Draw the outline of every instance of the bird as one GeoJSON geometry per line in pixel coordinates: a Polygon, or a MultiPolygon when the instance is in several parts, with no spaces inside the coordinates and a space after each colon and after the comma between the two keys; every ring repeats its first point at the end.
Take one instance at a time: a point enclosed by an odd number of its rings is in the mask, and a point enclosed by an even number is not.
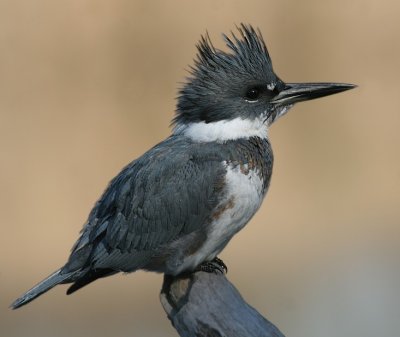
{"type": "Polygon", "coordinates": [[[354,88],[354,84],[340,83],[285,83],[274,73],[270,56],[260,30],[243,23],[236,27],[237,31],[222,35],[225,45],[225,51],[214,46],[208,33],[204,34],[196,45],[197,53],[186,79],[179,90],[171,135],[125,167],[109,184],[91,211],[65,265],[28,291],[10,305],[12,309],[21,307],[59,284],[70,284],[66,294],[72,293],[98,279],[122,272],[129,273],[139,270],[151,271],[174,276],[199,270],[210,272],[223,272],[227,270],[226,265],[217,257],[234,235],[248,223],[260,207],[269,187],[273,166],[273,154],[269,137],[270,126],[287,112],[296,103],[334,94],[354,88]]]}

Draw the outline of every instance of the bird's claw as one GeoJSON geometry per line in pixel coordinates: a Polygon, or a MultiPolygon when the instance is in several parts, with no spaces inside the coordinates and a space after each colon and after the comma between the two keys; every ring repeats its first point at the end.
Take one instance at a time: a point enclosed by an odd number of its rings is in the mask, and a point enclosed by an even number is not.
{"type": "Polygon", "coordinates": [[[196,269],[196,271],[201,271],[209,273],[224,274],[228,273],[228,269],[227,267],[223,261],[217,257],[214,258],[214,259],[210,261],[206,261],[199,265],[196,269]]]}

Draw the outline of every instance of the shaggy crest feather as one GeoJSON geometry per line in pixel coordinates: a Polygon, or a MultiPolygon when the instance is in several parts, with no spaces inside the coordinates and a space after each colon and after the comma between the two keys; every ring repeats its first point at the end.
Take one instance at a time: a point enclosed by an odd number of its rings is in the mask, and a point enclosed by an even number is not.
{"type": "MultiPolygon", "coordinates": [[[[242,24],[237,28],[240,35],[240,38],[232,32],[230,37],[223,33],[223,37],[226,45],[233,53],[227,53],[214,47],[208,33],[201,37],[200,41],[197,45],[198,53],[195,62],[195,67],[192,67],[192,76],[200,76],[204,73],[207,73],[222,69],[226,71],[232,72],[232,70],[249,71],[254,71],[256,66],[261,67],[266,66],[271,69],[271,60],[266,46],[260,31],[255,29],[249,25],[242,24]]],[[[261,68],[257,68],[259,72],[261,68]]]]}

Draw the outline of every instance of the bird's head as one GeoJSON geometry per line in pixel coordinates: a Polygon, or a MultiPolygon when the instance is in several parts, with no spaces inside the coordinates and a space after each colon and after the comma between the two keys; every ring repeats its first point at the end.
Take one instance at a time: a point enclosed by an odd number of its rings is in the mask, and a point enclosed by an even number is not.
{"type": "Polygon", "coordinates": [[[175,126],[175,133],[184,133],[192,138],[202,141],[220,141],[255,136],[266,136],[267,127],[284,114],[297,102],[318,98],[350,89],[355,85],[340,83],[285,83],[274,73],[270,57],[260,31],[256,31],[252,26],[243,24],[238,28],[239,36],[232,33],[231,37],[223,35],[226,44],[230,51],[229,53],[216,49],[213,45],[208,35],[202,37],[197,46],[198,54],[194,65],[191,69],[191,75],[179,92],[176,114],[173,122],[175,126]]]}

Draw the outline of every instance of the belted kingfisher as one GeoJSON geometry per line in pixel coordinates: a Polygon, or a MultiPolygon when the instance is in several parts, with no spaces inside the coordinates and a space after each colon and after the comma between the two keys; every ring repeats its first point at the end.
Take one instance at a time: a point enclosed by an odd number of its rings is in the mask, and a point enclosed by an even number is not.
{"type": "Polygon", "coordinates": [[[269,186],[273,164],[273,155],[268,135],[268,128],[297,102],[318,98],[351,89],[355,85],[339,83],[285,83],[274,73],[270,57],[260,31],[249,25],[242,24],[238,29],[238,34],[222,35],[230,52],[222,51],[214,47],[208,35],[202,37],[197,46],[198,54],[189,76],[179,93],[172,135],[129,164],[111,181],[103,194],[92,209],[66,264],[23,295],[10,306],[14,309],[26,304],[58,284],[72,283],[67,292],[69,294],[99,278],[122,272],[133,272],[140,269],[174,275],[199,269],[208,270],[226,266],[217,257],[234,235],[246,225],[259,208],[269,186]]]}

